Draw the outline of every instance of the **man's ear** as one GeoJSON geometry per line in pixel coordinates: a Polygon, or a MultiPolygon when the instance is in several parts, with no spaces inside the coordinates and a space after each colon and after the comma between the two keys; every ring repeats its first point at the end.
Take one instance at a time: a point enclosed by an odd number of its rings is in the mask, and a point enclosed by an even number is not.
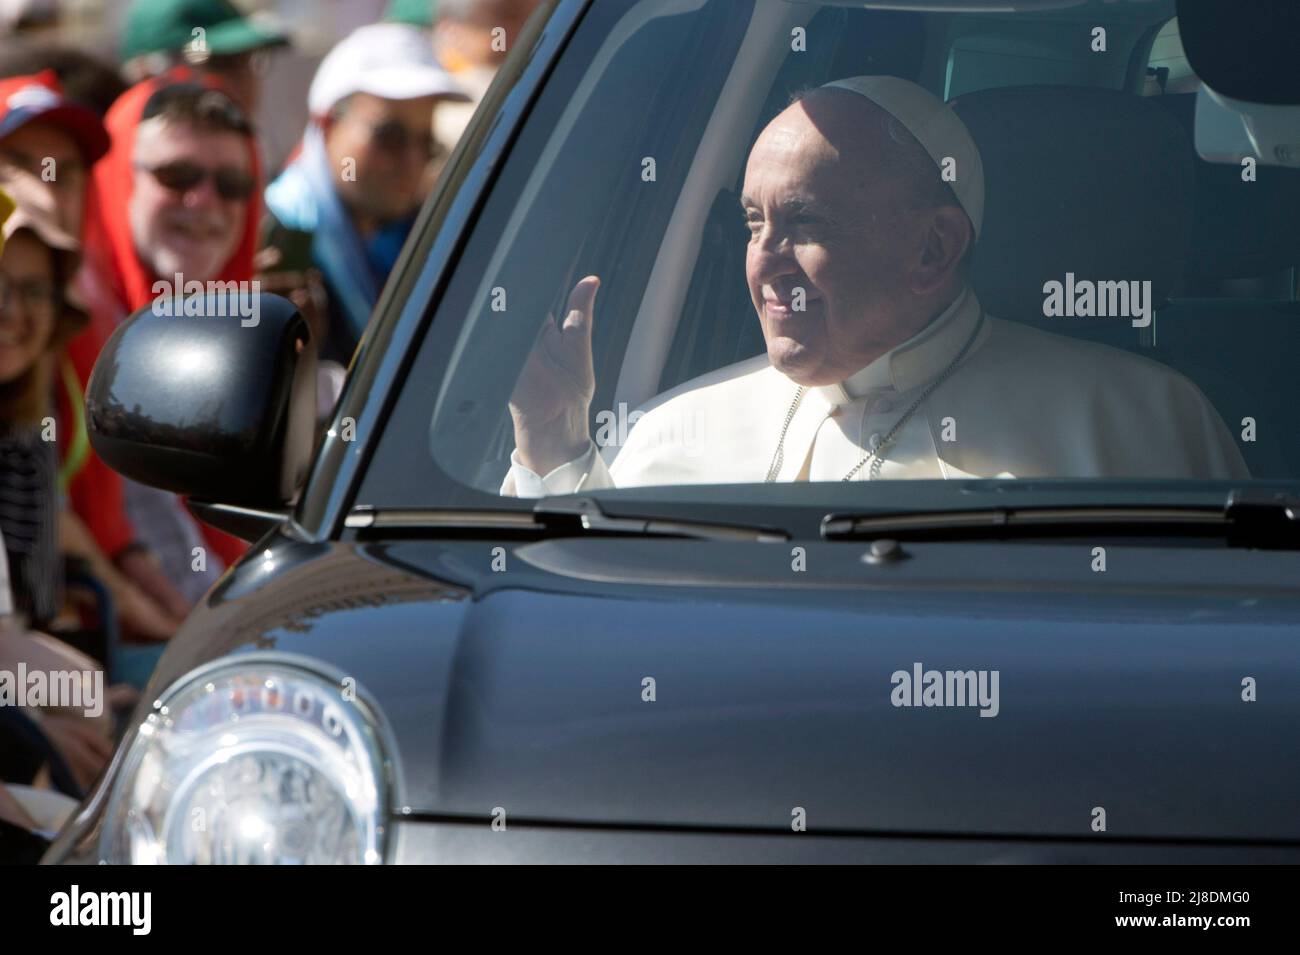
{"type": "Polygon", "coordinates": [[[942,288],[949,280],[964,259],[973,239],[971,223],[965,212],[957,205],[940,205],[929,212],[924,232],[920,260],[912,273],[911,290],[916,295],[930,294],[942,288]]]}

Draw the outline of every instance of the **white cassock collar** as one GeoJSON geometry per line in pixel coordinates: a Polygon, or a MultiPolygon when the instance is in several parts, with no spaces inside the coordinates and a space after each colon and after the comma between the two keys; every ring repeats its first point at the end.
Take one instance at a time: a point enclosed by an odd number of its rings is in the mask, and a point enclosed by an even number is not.
{"type": "Polygon", "coordinates": [[[829,406],[840,406],[859,400],[873,392],[892,390],[901,394],[927,383],[944,371],[957,355],[973,333],[980,314],[980,304],[967,285],[944,311],[915,335],[838,384],[812,388],[829,406]]]}

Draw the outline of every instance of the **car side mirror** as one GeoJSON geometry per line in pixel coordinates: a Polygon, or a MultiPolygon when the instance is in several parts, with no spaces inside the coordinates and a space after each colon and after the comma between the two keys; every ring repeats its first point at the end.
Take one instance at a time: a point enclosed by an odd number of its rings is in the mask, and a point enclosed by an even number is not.
{"type": "Polygon", "coordinates": [[[308,324],[292,303],[278,295],[232,290],[207,292],[182,301],[162,298],[133,314],[111,337],[98,358],[86,391],[87,428],[93,448],[110,467],[135,481],[233,508],[228,511],[283,510],[306,476],[312,453],[316,410],[316,348],[308,324]]]}

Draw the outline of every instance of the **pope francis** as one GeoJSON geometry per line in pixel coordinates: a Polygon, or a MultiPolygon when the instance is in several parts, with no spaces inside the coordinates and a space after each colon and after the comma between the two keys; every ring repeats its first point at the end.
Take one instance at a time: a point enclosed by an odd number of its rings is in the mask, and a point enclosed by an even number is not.
{"type": "Polygon", "coordinates": [[[983,172],[977,147],[958,116],[926,90],[905,80],[884,76],[844,79],[813,90],[784,110],[762,131],[748,158],[741,203],[750,234],[745,265],[749,290],[766,343],[766,353],[690,381],[650,401],[611,464],[591,441],[587,417],[595,388],[590,342],[598,277],[587,276],[574,287],[563,322],[547,319],[509,400],[517,444],[501,492],[526,497],[635,485],[989,477],[1248,478],[1248,471],[1223,422],[1192,382],[1162,365],[1117,349],[1051,334],[986,315],[966,281],[967,263],[983,220],[983,172]]]}

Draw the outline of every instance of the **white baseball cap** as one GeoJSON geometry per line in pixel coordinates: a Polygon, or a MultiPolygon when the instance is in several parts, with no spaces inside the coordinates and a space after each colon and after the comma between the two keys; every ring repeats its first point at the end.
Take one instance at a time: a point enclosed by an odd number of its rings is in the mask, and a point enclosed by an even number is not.
{"type": "Polygon", "coordinates": [[[894,76],[858,76],[826,83],[822,88],[844,89],[862,96],[892,116],[912,134],[941,169],[947,157],[955,161],[955,180],[947,182],[972,224],[977,239],[980,233],[984,208],[984,180],[982,163],[978,149],[966,126],[953,109],[918,84],[894,76]]]}
{"type": "Polygon", "coordinates": [[[414,26],[398,23],[375,23],[358,28],[332,48],[319,65],[308,92],[308,107],[312,116],[324,116],[342,100],[355,93],[366,93],[386,99],[401,100],[430,96],[468,102],[471,98],[455,84],[451,76],[436,60],[428,35],[414,26]]]}

